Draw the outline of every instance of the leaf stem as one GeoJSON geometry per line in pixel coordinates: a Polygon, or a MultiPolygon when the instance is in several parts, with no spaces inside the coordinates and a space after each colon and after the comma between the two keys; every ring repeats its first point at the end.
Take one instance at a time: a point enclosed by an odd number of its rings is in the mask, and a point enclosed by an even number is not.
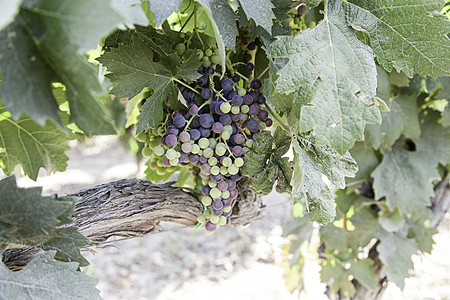
{"type": "Polygon", "coordinates": [[[196,90],[183,82],[174,77],[172,77],[172,80],[182,85],[200,95],[200,93],[196,90]]]}
{"type": "Polygon", "coordinates": [[[268,111],[279,125],[283,128],[286,132],[291,133],[291,132],[288,126],[282,121],[280,116],[275,112],[272,109],[266,102],[265,104],[264,104],[268,111]]]}
{"type": "Polygon", "coordinates": [[[265,70],[263,70],[257,78],[259,79],[270,69],[270,65],[268,65],[265,70]]]}
{"type": "Polygon", "coordinates": [[[235,74],[239,75],[240,77],[247,81],[249,81],[249,78],[248,78],[237,71],[235,71],[235,74]]]}

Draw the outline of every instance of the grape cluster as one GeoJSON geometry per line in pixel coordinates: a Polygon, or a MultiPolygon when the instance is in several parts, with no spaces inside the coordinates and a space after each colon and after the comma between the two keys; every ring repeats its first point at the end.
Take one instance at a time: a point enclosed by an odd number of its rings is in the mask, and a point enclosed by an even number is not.
{"type": "MultiPolygon", "coordinates": [[[[186,44],[188,43],[189,39],[188,39],[181,43],[175,44],[174,50],[182,59],[187,60],[191,55],[195,54],[202,63],[203,67],[215,66],[220,63],[221,60],[219,55],[219,51],[217,47],[215,38],[209,37],[205,41],[206,50],[187,48],[186,44]]],[[[182,37],[184,38],[186,34],[181,33],[182,37]]]]}

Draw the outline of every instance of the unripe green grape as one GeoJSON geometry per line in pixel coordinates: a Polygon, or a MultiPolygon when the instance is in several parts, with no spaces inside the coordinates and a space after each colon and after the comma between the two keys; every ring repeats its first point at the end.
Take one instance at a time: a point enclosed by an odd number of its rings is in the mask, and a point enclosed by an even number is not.
{"type": "Polygon", "coordinates": [[[151,128],[151,132],[153,136],[158,136],[159,134],[157,128],[151,128]]]}
{"type": "Polygon", "coordinates": [[[219,222],[220,218],[218,216],[212,215],[210,218],[210,222],[216,224],[219,222]]]}
{"type": "Polygon", "coordinates": [[[169,160],[170,165],[172,166],[176,166],[178,163],[178,159],[176,158],[174,159],[169,160]]]}
{"type": "Polygon", "coordinates": [[[209,210],[206,210],[204,214],[207,219],[209,219],[213,214],[212,210],[208,209],[209,210]]]}
{"type": "Polygon", "coordinates": [[[215,187],[210,190],[210,196],[213,198],[211,199],[216,199],[220,198],[222,193],[218,188],[215,187]]]}
{"type": "Polygon", "coordinates": [[[308,24],[308,28],[314,28],[316,26],[316,22],[309,22],[308,24]]]}
{"type": "Polygon", "coordinates": [[[242,165],[243,167],[244,161],[241,157],[239,157],[235,159],[234,164],[238,167],[240,168],[242,165]]]}
{"type": "Polygon", "coordinates": [[[240,111],[240,107],[238,106],[232,106],[231,111],[232,114],[238,114],[240,111]]]}
{"type": "Polygon", "coordinates": [[[242,88],[239,88],[238,91],[238,93],[242,98],[245,94],[246,96],[246,89],[242,88]]]}
{"type": "Polygon", "coordinates": [[[212,198],[209,196],[203,196],[201,200],[201,201],[203,205],[208,206],[212,204],[212,198]]]}
{"type": "Polygon", "coordinates": [[[212,37],[208,37],[206,41],[206,45],[208,45],[210,47],[216,46],[216,39],[212,37]]]}
{"type": "Polygon", "coordinates": [[[252,148],[254,144],[254,141],[252,139],[248,139],[246,142],[246,146],[249,148],[252,148]]]}
{"type": "Polygon", "coordinates": [[[161,160],[157,160],[156,163],[158,167],[164,167],[164,165],[161,160]]]}
{"type": "Polygon", "coordinates": [[[228,168],[224,166],[221,166],[220,169],[220,174],[221,174],[225,176],[228,172],[228,168]]]}
{"type": "Polygon", "coordinates": [[[213,166],[210,171],[212,175],[218,175],[220,172],[220,168],[217,166],[213,166]]]}
{"type": "Polygon", "coordinates": [[[265,130],[266,129],[266,125],[265,122],[259,122],[259,129],[261,130],[265,130]]]}
{"type": "Polygon", "coordinates": [[[208,139],[203,137],[204,138],[201,138],[198,142],[199,147],[202,149],[204,149],[208,147],[209,145],[209,141],[208,139]]]}
{"type": "Polygon", "coordinates": [[[177,151],[176,150],[175,157],[177,160],[181,155],[181,153],[177,151]]]}
{"type": "Polygon", "coordinates": [[[171,160],[176,158],[176,153],[178,152],[173,149],[168,149],[166,152],[166,156],[168,160],[171,160]]]}
{"type": "Polygon", "coordinates": [[[225,112],[225,114],[230,112],[231,108],[231,105],[227,102],[225,102],[220,105],[220,109],[224,114],[225,112]]]}
{"type": "Polygon", "coordinates": [[[225,140],[230,140],[228,139],[232,136],[231,135],[229,131],[225,131],[221,133],[221,137],[225,140]]]}
{"type": "Polygon", "coordinates": [[[145,157],[150,157],[153,153],[152,149],[148,148],[149,147],[144,147],[142,150],[142,155],[145,157]]]}
{"type": "Polygon", "coordinates": [[[227,220],[225,216],[221,216],[220,215],[219,220],[217,224],[222,226],[226,224],[227,222],[227,220]]]}
{"type": "Polygon", "coordinates": [[[232,163],[232,162],[231,158],[227,157],[225,157],[222,162],[222,165],[226,167],[229,167],[232,163]]]}
{"type": "Polygon", "coordinates": [[[225,199],[229,198],[230,196],[230,192],[227,190],[223,191],[221,193],[222,198],[225,199]]]}
{"type": "Polygon", "coordinates": [[[165,175],[167,171],[166,170],[164,167],[158,167],[156,170],[156,174],[160,176],[165,175]]]}
{"type": "Polygon", "coordinates": [[[201,49],[197,49],[196,52],[196,54],[199,60],[200,60],[204,57],[204,53],[201,49]]]}
{"type": "Polygon", "coordinates": [[[217,183],[213,182],[214,181],[209,180],[208,185],[209,186],[212,188],[213,188],[217,187],[217,183]]]}
{"type": "Polygon", "coordinates": [[[182,43],[178,43],[175,47],[175,52],[176,50],[177,54],[181,56],[182,55],[183,55],[186,50],[186,46],[182,43]]]}
{"type": "Polygon", "coordinates": [[[218,161],[216,157],[212,157],[208,159],[208,163],[210,166],[214,166],[217,165],[218,161]]]}
{"type": "Polygon", "coordinates": [[[242,105],[240,109],[242,113],[247,114],[249,111],[249,106],[247,105],[242,105]]]}
{"type": "Polygon", "coordinates": [[[145,142],[147,139],[147,134],[143,132],[140,132],[140,133],[136,135],[136,139],[141,142],[145,142]]]}
{"type": "Polygon", "coordinates": [[[219,49],[215,46],[212,48],[214,49],[213,54],[215,55],[219,55],[219,49]]]}
{"type": "Polygon", "coordinates": [[[231,210],[231,206],[225,206],[222,208],[223,212],[227,213],[228,212],[231,210]]]}
{"type": "Polygon", "coordinates": [[[228,166],[228,171],[231,175],[235,175],[239,172],[239,168],[234,164],[232,164],[229,168],[228,166]]]}
{"type": "Polygon", "coordinates": [[[201,156],[203,155],[203,150],[199,150],[198,155],[201,156]]]}
{"type": "Polygon", "coordinates": [[[148,144],[148,145],[150,149],[153,149],[157,146],[161,144],[160,139],[155,139],[151,141],[148,144]]]}
{"type": "Polygon", "coordinates": [[[206,56],[210,57],[212,54],[213,53],[211,49],[206,49],[204,53],[206,56]]]}
{"type": "Polygon", "coordinates": [[[213,138],[209,138],[209,144],[210,148],[214,149],[216,147],[217,143],[217,141],[213,138]]]}
{"type": "Polygon", "coordinates": [[[166,167],[166,171],[169,172],[174,172],[175,170],[175,166],[169,166],[171,167],[166,167]]]}
{"type": "Polygon", "coordinates": [[[218,55],[212,55],[210,59],[212,64],[219,64],[221,61],[220,56],[218,55]]]}
{"type": "Polygon", "coordinates": [[[197,221],[200,223],[205,223],[207,219],[206,220],[206,216],[202,214],[203,215],[201,215],[197,217],[197,221]]]}
{"type": "Polygon", "coordinates": [[[183,39],[185,38],[185,33],[181,32],[180,31],[179,36],[182,40],[183,39]]]}
{"type": "Polygon", "coordinates": [[[181,145],[181,149],[184,153],[188,153],[187,154],[191,152],[192,148],[192,145],[188,142],[184,143],[181,145]]]}
{"type": "MultiPolygon", "coordinates": [[[[224,146],[219,146],[219,143],[216,147],[215,151],[218,156],[222,156],[224,155],[226,151],[226,147],[224,146]]],[[[214,175],[216,175],[215,173],[214,175]]]]}
{"type": "Polygon", "coordinates": [[[196,154],[198,154],[200,150],[200,148],[197,144],[193,144],[192,147],[191,153],[196,154]]]}
{"type": "Polygon", "coordinates": [[[209,159],[209,158],[213,157],[214,154],[214,150],[210,148],[206,148],[205,150],[204,148],[203,155],[203,156],[209,159]]]}
{"type": "Polygon", "coordinates": [[[203,185],[207,185],[209,181],[209,179],[201,179],[201,181],[203,185]]]}
{"type": "Polygon", "coordinates": [[[202,59],[202,66],[205,67],[205,68],[210,66],[211,65],[211,61],[210,61],[209,57],[205,56],[202,59]]]}
{"type": "Polygon", "coordinates": [[[299,24],[300,22],[300,18],[298,17],[294,17],[294,24],[299,24]]]}
{"type": "Polygon", "coordinates": [[[160,136],[164,135],[165,131],[164,127],[160,126],[162,127],[158,127],[157,131],[160,136]]]}

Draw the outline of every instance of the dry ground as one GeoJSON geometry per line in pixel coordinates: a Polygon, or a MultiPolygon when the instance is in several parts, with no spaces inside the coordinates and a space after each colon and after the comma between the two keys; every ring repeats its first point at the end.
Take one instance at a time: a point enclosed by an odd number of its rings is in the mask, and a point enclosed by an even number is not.
{"type": "MultiPolygon", "coordinates": [[[[84,270],[90,275],[99,280],[98,286],[104,299],[144,299],[169,300],[212,299],[216,300],[229,299],[237,300],[266,299],[288,300],[293,299],[327,299],[324,295],[324,286],[319,282],[318,265],[312,260],[307,262],[307,290],[300,295],[292,295],[285,289],[282,277],[282,270],[278,265],[280,258],[280,248],[284,241],[281,235],[281,225],[290,218],[290,204],[286,197],[271,193],[265,200],[267,207],[264,220],[239,228],[222,228],[214,235],[206,235],[202,229],[195,230],[172,224],[166,224],[166,231],[143,238],[117,242],[113,240],[109,246],[85,254],[92,264],[84,270]]],[[[73,144],[74,148],[68,152],[69,160],[67,171],[47,176],[43,172],[36,183],[24,177],[18,178],[18,185],[23,186],[42,186],[45,194],[57,193],[61,195],[78,191],[83,188],[125,177],[136,177],[143,178],[142,165],[139,171],[135,159],[124,150],[114,137],[97,137],[83,145],[73,144]]],[[[390,285],[383,299],[450,299],[450,235],[448,222],[440,226],[440,233],[435,236],[436,243],[432,255],[415,256],[414,260],[416,269],[406,281],[405,289],[402,293],[395,285],[390,285]]]]}

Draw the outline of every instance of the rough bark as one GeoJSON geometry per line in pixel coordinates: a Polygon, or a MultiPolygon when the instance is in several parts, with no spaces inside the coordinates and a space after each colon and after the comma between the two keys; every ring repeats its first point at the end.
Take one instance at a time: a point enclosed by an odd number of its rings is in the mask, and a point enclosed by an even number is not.
{"type": "MultiPolygon", "coordinates": [[[[197,216],[203,212],[203,206],[199,200],[190,193],[180,188],[173,186],[173,182],[162,184],[154,184],[145,180],[133,179],[124,179],[85,189],[73,195],[80,197],[75,207],[75,213],[71,216],[74,220],[73,225],[77,226],[81,232],[91,240],[89,247],[100,246],[113,236],[133,238],[159,232],[163,229],[161,222],[170,222],[193,227],[197,222],[197,216]]],[[[244,178],[238,184],[239,195],[233,204],[233,212],[229,220],[229,225],[245,225],[261,217],[262,200],[248,185],[248,180],[244,178]]],[[[3,262],[11,269],[20,269],[34,257],[41,250],[31,247],[17,249],[8,249],[3,255],[3,262]]]]}

